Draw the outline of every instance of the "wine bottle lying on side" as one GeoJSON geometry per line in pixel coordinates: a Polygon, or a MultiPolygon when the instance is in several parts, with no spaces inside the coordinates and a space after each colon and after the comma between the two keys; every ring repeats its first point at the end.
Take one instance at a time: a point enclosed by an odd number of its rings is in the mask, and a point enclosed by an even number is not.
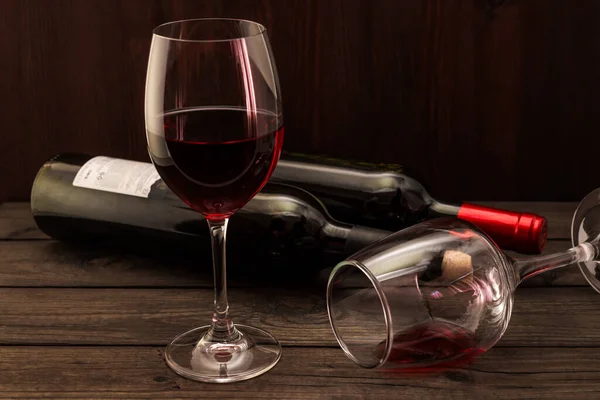
{"type": "MultiPolygon", "coordinates": [[[[541,252],[546,240],[546,220],[533,214],[517,213],[463,203],[460,207],[434,201],[417,181],[398,172],[378,170],[364,165],[333,166],[330,160],[313,161],[285,154],[277,166],[270,182],[293,184],[317,194],[319,200],[299,188],[270,183],[232,219],[228,234],[231,246],[246,246],[256,253],[293,261],[325,254],[331,262],[341,259],[395,229],[400,229],[424,219],[442,216],[456,216],[471,221],[487,232],[503,249],[529,253],[541,252]],[[330,209],[336,216],[357,225],[338,222],[329,216],[330,209]],[[358,226],[358,222],[367,223],[371,228],[358,226]]],[[[179,245],[199,246],[197,236],[208,236],[205,222],[200,214],[193,211],[173,194],[160,178],[151,164],[105,157],[65,154],[51,158],[40,170],[32,188],[31,205],[34,217],[40,229],[50,236],[61,239],[111,238],[129,241],[151,237],[179,245]]]]}
{"type": "MultiPolygon", "coordinates": [[[[172,192],[160,178],[152,164],[105,157],[91,157],[75,154],[64,154],[55,157],[45,163],[38,173],[31,191],[31,209],[38,228],[50,237],[70,242],[81,241],[85,243],[122,244],[126,247],[155,246],[165,249],[209,250],[208,227],[202,215],[192,210],[172,192]]],[[[350,225],[332,219],[320,201],[304,190],[285,184],[269,183],[249,203],[232,217],[228,229],[230,252],[254,261],[262,260],[276,266],[303,262],[315,270],[330,266],[371,243],[389,234],[389,231],[350,225]]]]}
{"type": "Polygon", "coordinates": [[[295,185],[310,192],[321,200],[333,218],[349,223],[392,231],[396,231],[424,220],[444,216],[458,217],[476,225],[487,233],[502,249],[534,254],[540,253],[545,245],[547,236],[547,222],[545,218],[529,213],[514,212],[466,203],[456,204],[443,203],[432,198],[419,182],[403,173],[401,166],[394,164],[379,164],[357,163],[314,155],[284,153],[269,182],[279,182],[295,185]]]}

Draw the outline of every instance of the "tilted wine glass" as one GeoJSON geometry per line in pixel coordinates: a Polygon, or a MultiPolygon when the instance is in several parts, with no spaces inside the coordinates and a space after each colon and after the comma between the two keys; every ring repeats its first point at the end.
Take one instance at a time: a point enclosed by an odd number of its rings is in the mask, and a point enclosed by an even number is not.
{"type": "Polygon", "coordinates": [[[146,132],[149,154],[159,174],[172,191],[193,209],[203,214],[208,223],[212,242],[215,292],[212,324],[191,330],[176,337],[166,349],[165,357],[169,366],[177,373],[191,379],[209,382],[232,382],[251,378],[267,371],[277,363],[281,355],[281,347],[278,341],[267,332],[253,327],[234,324],[231,319],[226,286],[225,248],[226,230],[229,217],[246,204],[266,183],[278,161],[283,141],[283,125],[280,91],[276,69],[265,27],[255,22],[232,19],[199,19],[166,23],[154,29],[147,72],[145,103],[146,132]]]}
{"type": "Polygon", "coordinates": [[[434,370],[464,363],[476,355],[489,349],[502,337],[508,325],[513,305],[513,292],[522,281],[543,272],[578,262],[582,272],[592,287],[600,292],[600,188],[584,197],[574,215],[572,225],[573,248],[564,252],[528,258],[514,259],[504,254],[487,235],[468,222],[452,218],[444,218],[428,221],[395,233],[365,248],[337,265],[331,273],[327,290],[327,307],[330,322],[337,340],[348,357],[361,366],[368,368],[382,367],[407,371],[434,370]]]}

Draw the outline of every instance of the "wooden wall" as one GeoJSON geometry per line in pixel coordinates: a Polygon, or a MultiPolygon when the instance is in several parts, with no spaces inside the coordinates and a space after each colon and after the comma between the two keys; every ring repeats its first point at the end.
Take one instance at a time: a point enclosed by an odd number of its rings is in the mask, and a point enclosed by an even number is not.
{"type": "Polygon", "coordinates": [[[279,69],[284,98],[287,150],[324,153],[373,161],[403,163],[414,171],[438,199],[513,200],[576,200],[600,184],[596,166],[600,142],[600,0],[112,0],[0,0],[0,174],[2,178],[0,201],[27,199],[33,177],[44,160],[58,152],[74,151],[146,160],[143,114],[145,72],[152,28],[165,21],[195,17],[222,16],[247,18],[264,23],[269,30],[279,69]]]}

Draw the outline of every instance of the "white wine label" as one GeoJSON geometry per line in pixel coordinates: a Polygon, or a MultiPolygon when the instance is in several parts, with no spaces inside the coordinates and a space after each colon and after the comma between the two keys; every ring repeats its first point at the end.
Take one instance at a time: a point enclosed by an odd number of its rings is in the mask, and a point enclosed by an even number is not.
{"type": "Polygon", "coordinates": [[[82,166],[73,181],[73,186],[147,198],[150,192],[152,186],[160,177],[153,165],[141,162],[99,156],[91,159],[82,166]]]}

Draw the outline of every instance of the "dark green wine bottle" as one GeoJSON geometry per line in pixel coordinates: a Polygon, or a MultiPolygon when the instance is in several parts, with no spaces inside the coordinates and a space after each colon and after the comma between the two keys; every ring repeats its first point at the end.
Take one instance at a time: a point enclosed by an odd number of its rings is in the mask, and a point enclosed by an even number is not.
{"type": "MultiPolygon", "coordinates": [[[[50,159],[41,168],[33,184],[31,196],[31,209],[38,228],[51,237],[72,242],[105,243],[139,247],[201,249],[210,247],[207,224],[201,214],[192,210],[171,192],[159,177],[151,164],[105,157],[93,157],[77,154],[63,154],[50,159]]],[[[229,253],[240,258],[275,265],[291,265],[301,263],[316,269],[331,265],[390,233],[383,230],[346,224],[333,219],[319,200],[306,191],[286,184],[268,183],[265,188],[232,217],[228,229],[228,241],[229,253]]]]}
{"type": "Polygon", "coordinates": [[[445,216],[457,217],[473,223],[490,235],[501,248],[526,253],[540,253],[546,243],[547,231],[547,222],[545,218],[529,213],[514,212],[467,203],[455,204],[445,203],[432,198],[420,183],[404,173],[402,167],[396,164],[371,164],[318,156],[292,153],[284,153],[273,174],[270,181],[295,185],[308,191],[320,199],[334,218],[348,223],[393,231],[399,230],[427,219],[445,216]]]}

